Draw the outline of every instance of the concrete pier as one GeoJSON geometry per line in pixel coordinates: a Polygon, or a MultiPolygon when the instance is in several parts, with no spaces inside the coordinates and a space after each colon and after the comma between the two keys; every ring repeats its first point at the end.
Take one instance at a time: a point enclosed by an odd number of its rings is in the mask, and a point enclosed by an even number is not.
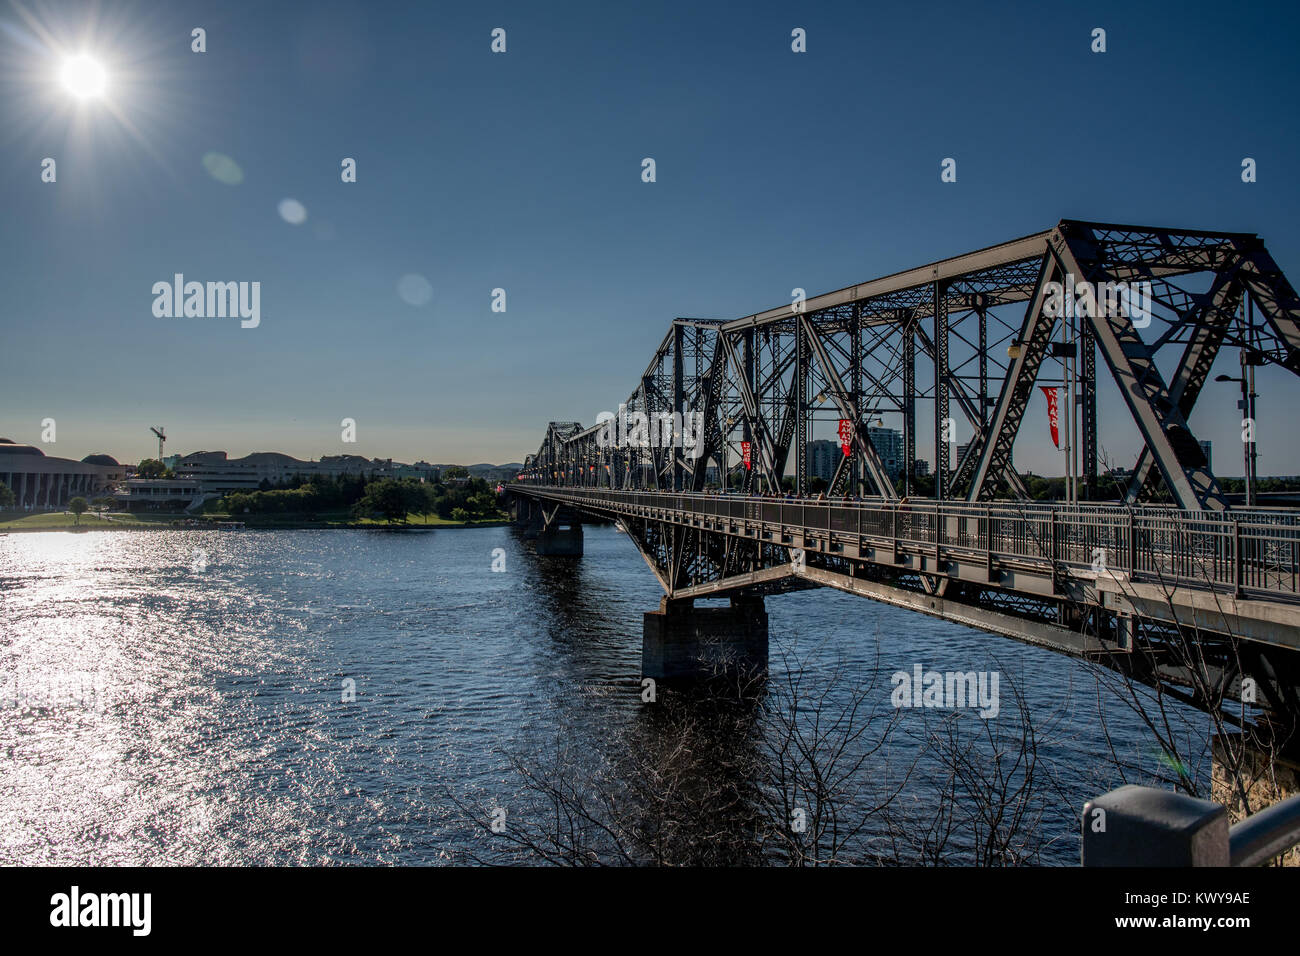
{"type": "Polygon", "coordinates": [[[583,532],[581,519],[569,509],[560,508],[555,512],[549,526],[546,522],[546,513],[541,503],[524,495],[514,495],[514,524],[522,529],[524,539],[535,541],[535,553],[544,556],[581,556],[583,552],[583,532]]]}
{"type": "Polygon", "coordinates": [[[528,497],[521,495],[514,495],[514,523],[522,529],[526,540],[535,539],[541,526],[541,507],[539,503],[528,497]]]}
{"type": "Polygon", "coordinates": [[[768,660],[768,616],[761,596],[740,594],[732,597],[728,607],[695,607],[692,599],[673,600],[664,596],[658,610],[644,613],[642,676],[660,680],[696,681],[730,673],[757,675],[765,672],[768,660]]]}
{"type": "Polygon", "coordinates": [[[557,518],[549,527],[541,527],[537,532],[535,543],[536,554],[544,556],[567,556],[580,557],[583,553],[583,531],[582,524],[575,520],[565,526],[561,526],[561,519],[557,518]]]}

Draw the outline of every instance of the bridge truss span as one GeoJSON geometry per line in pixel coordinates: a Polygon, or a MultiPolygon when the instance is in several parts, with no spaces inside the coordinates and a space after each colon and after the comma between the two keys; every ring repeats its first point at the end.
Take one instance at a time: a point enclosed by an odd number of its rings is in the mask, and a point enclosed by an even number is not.
{"type": "Polygon", "coordinates": [[[1259,237],[1253,234],[1063,220],[1045,231],[734,319],[676,318],[612,422],[553,421],[510,490],[548,548],[566,548],[550,531],[558,516],[621,521],[665,591],[665,605],[646,629],[646,661],[664,662],[708,623],[689,614],[695,598],[730,596],[732,644],[767,653],[764,595],[825,585],[1108,664],[1178,696],[1196,671],[1200,706],[1222,708],[1248,677],[1262,688],[1265,708],[1295,729],[1300,711],[1300,533],[1295,515],[1233,505],[1189,422],[1217,361],[1237,368],[1243,384],[1262,365],[1300,376],[1300,298],[1259,237]],[[1034,502],[1013,456],[1036,390],[1059,395],[1068,480],[1065,503],[1034,502]],[[1107,461],[1098,398],[1108,376],[1114,389],[1105,422],[1141,439],[1132,462],[1107,461]],[[814,475],[814,456],[825,470],[827,433],[838,438],[832,473],[814,475]]]}
{"type": "Polygon", "coordinates": [[[589,487],[700,491],[711,485],[747,493],[779,490],[787,473],[801,496],[810,488],[810,442],[818,432],[837,434],[847,450],[829,480],[830,495],[928,496],[947,501],[1029,497],[1011,456],[1037,385],[1060,390],[1067,441],[1072,434],[1079,500],[1098,500],[1123,477],[1122,494],[1131,503],[1160,496],[1187,511],[1224,510],[1230,505],[1188,421],[1217,358],[1230,352],[1239,368],[1272,365],[1300,375],[1300,300],[1258,235],[1063,220],[1050,230],[737,319],[676,318],[619,413],[652,423],[647,441],[612,440],[609,427],[555,421],[524,469],[525,481],[589,487]],[[1098,414],[1099,369],[1108,373],[1143,447],[1133,462],[1102,462],[1104,438],[1098,414]],[[900,447],[876,447],[885,428],[901,434],[900,447]],[[918,469],[920,451],[928,451],[929,476],[918,469]],[[668,439],[657,441],[655,423],[662,423],[668,439]]]}

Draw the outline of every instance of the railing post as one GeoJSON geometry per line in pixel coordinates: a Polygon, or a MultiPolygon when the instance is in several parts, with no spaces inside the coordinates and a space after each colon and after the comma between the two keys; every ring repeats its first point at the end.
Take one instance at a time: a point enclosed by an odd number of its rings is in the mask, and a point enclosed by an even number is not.
{"type": "Polygon", "coordinates": [[[1136,578],[1136,564],[1137,560],[1136,549],[1135,522],[1135,515],[1132,509],[1130,508],[1127,515],[1127,539],[1128,561],[1129,566],[1128,570],[1131,578],[1136,578]]]}
{"type": "Polygon", "coordinates": [[[934,559],[935,563],[935,571],[939,570],[941,563],[941,543],[946,542],[946,520],[947,516],[942,501],[936,506],[934,527],[935,547],[934,559]]]}
{"type": "Polygon", "coordinates": [[[983,515],[984,529],[984,537],[986,569],[986,578],[989,582],[993,582],[993,566],[991,545],[992,531],[990,513],[990,509],[985,506],[983,515]]]}
{"type": "Polygon", "coordinates": [[[1235,519],[1232,523],[1233,537],[1234,572],[1234,597],[1240,597],[1243,592],[1243,576],[1244,572],[1241,551],[1241,538],[1240,523],[1235,519]]]}
{"type": "Polygon", "coordinates": [[[1086,803],[1082,814],[1082,866],[1156,866],[1173,867],[1230,865],[1229,826],[1225,808],[1215,803],[1152,787],[1126,785],[1086,803]]]}
{"type": "Polygon", "coordinates": [[[1285,799],[1229,826],[1226,809],[1216,803],[1153,787],[1126,785],[1085,803],[1081,824],[1082,866],[1247,867],[1262,866],[1300,844],[1300,795],[1285,799]]]}
{"type": "Polygon", "coordinates": [[[891,510],[891,537],[892,541],[891,560],[893,564],[898,564],[898,508],[895,504],[891,510]]]}

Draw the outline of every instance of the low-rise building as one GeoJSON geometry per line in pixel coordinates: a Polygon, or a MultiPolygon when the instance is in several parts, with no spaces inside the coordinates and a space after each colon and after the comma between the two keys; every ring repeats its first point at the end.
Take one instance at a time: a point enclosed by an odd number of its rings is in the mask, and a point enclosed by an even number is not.
{"type": "Polygon", "coordinates": [[[344,475],[372,477],[414,478],[430,480],[437,476],[437,470],[423,462],[412,465],[396,463],[391,459],[370,459],[354,455],[325,456],[317,461],[305,461],[277,452],[258,452],[236,459],[230,459],[225,451],[201,451],[180,457],[174,469],[176,477],[201,481],[204,493],[250,492],[258,490],[266,485],[277,486],[299,479],[308,480],[315,476],[334,478],[344,475]]]}
{"type": "Polygon", "coordinates": [[[118,483],[112,495],[117,506],[125,510],[162,509],[177,509],[190,506],[204,497],[200,481],[192,479],[148,479],[132,478],[118,483]]]}
{"type": "Polygon", "coordinates": [[[6,438],[0,438],[0,479],[13,493],[16,499],[13,507],[22,510],[64,508],[73,497],[90,498],[104,493],[116,482],[126,477],[127,469],[109,455],[93,454],[79,461],[51,456],[35,446],[16,443],[6,438]]]}

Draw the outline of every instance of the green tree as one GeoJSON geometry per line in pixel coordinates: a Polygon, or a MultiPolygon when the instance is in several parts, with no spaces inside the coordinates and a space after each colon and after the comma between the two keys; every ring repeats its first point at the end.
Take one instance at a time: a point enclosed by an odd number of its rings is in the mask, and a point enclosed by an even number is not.
{"type": "Polygon", "coordinates": [[[233,515],[251,512],[253,503],[251,494],[242,492],[237,492],[224,496],[222,501],[228,513],[233,515]]]}
{"type": "Polygon", "coordinates": [[[0,508],[7,508],[12,507],[15,501],[15,496],[13,491],[4,483],[0,481],[0,508]]]}
{"type": "Polygon", "coordinates": [[[438,509],[438,501],[443,491],[442,486],[431,482],[426,482],[418,485],[421,494],[420,507],[417,512],[422,515],[436,514],[438,509]]]}
{"type": "Polygon", "coordinates": [[[69,503],[68,508],[75,515],[74,524],[79,525],[79,517],[88,510],[88,505],[87,500],[83,497],[79,496],[73,498],[69,503]]]}
{"type": "Polygon", "coordinates": [[[169,477],[170,473],[164,464],[160,461],[156,459],[144,459],[140,463],[135,472],[135,476],[139,478],[160,478],[169,477]]]}
{"type": "Polygon", "coordinates": [[[405,523],[409,513],[420,513],[426,506],[426,493],[419,483],[411,479],[397,480],[386,478],[372,482],[367,486],[365,494],[354,507],[354,514],[361,516],[378,514],[384,517],[390,524],[405,523]]]}
{"type": "Polygon", "coordinates": [[[462,466],[453,465],[447,468],[443,476],[445,479],[453,479],[468,478],[469,474],[468,469],[462,466]]]}

